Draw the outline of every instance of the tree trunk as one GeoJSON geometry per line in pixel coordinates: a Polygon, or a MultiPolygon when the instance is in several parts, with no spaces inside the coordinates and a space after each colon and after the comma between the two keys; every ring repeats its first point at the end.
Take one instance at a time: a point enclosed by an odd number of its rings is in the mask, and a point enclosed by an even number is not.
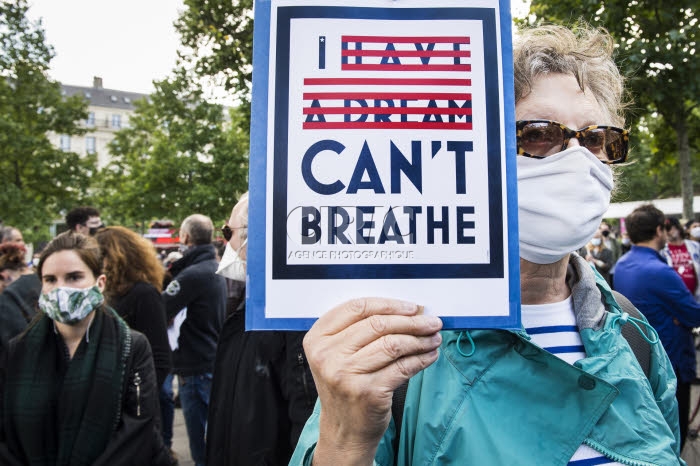
{"type": "Polygon", "coordinates": [[[692,175],[690,157],[690,149],[686,122],[684,118],[679,118],[676,125],[677,140],[679,155],[679,165],[682,197],[683,203],[683,218],[690,220],[695,218],[693,206],[693,200],[694,196],[692,175]]]}

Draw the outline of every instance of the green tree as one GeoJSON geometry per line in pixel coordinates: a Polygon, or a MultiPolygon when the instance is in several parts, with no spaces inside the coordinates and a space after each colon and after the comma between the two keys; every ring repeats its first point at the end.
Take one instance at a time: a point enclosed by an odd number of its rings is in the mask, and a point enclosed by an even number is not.
{"type": "Polygon", "coordinates": [[[0,194],[1,216],[3,221],[23,229],[30,240],[48,236],[48,224],[63,209],[71,207],[85,198],[90,182],[91,171],[96,161],[88,157],[82,158],[78,154],[57,149],[49,142],[48,134],[78,135],[86,132],[79,124],[87,115],[87,103],[81,97],[63,98],[59,84],[47,78],[47,71],[54,52],[47,43],[40,22],[32,23],[26,17],[28,6],[26,0],[19,0],[14,2],[0,2],[0,114],[0,194]],[[36,230],[41,233],[32,234],[36,230]]]}
{"type": "Polygon", "coordinates": [[[686,218],[692,217],[693,188],[691,162],[693,149],[691,143],[694,138],[690,129],[698,125],[697,109],[700,95],[700,62],[697,58],[697,44],[699,33],[697,0],[633,0],[629,1],[611,0],[559,0],[555,2],[548,0],[532,0],[531,11],[539,21],[544,21],[568,24],[580,17],[591,24],[604,27],[615,37],[618,44],[619,62],[629,79],[629,85],[638,108],[642,108],[642,115],[656,113],[662,125],[655,134],[664,137],[673,133],[674,143],[668,145],[669,153],[675,155],[683,202],[683,213],[686,218]]]}
{"type": "Polygon", "coordinates": [[[154,83],[156,89],[149,99],[136,102],[136,112],[130,119],[130,127],[118,131],[110,145],[112,161],[100,174],[101,182],[100,205],[110,212],[111,220],[127,225],[131,225],[159,218],[179,220],[192,213],[203,213],[215,219],[227,218],[235,198],[247,189],[248,135],[241,127],[241,117],[235,109],[227,112],[222,106],[209,103],[203,99],[201,90],[192,84],[184,70],[175,70],[173,77],[154,83]]]}
{"type": "Polygon", "coordinates": [[[253,0],[184,0],[185,7],[175,25],[181,36],[181,44],[188,49],[179,54],[181,58],[189,63],[197,76],[212,83],[221,85],[241,101],[241,115],[248,121],[250,117],[250,96],[252,76],[253,20],[253,0]]]}

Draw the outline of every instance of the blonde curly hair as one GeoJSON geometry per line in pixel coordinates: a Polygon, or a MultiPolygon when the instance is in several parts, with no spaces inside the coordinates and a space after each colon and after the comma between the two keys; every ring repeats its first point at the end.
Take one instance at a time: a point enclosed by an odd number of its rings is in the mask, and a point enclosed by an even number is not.
{"type": "Polygon", "coordinates": [[[590,90],[609,118],[611,124],[622,127],[625,121],[623,112],[627,105],[624,101],[624,79],[613,59],[614,45],[612,37],[603,29],[594,28],[583,23],[579,23],[572,28],[554,25],[546,25],[522,30],[515,39],[513,54],[514,61],[515,99],[516,103],[528,95],[532,89],[533,81],[539,76],[552,73],[569,74],[573,75],[584,92],[590,90]]]}

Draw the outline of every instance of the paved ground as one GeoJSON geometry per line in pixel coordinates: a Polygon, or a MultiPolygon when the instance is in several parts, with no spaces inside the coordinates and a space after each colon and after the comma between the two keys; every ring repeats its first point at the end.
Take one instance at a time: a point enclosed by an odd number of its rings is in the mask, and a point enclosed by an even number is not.
{"type": "Polygon", "coordinates": [[[173,429],[173,442],[172,449],[177,455],[179,462],[179,466],[194,466],[190,453],[188,439],[181,408],[176,408],[175,413],[173,429]]]}

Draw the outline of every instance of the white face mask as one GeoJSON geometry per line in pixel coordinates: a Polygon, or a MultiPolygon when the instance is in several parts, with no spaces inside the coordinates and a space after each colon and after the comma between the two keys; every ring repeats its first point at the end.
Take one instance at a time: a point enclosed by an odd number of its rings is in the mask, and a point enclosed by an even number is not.
{"type": "Polygon", "coordinates": [[[700,227],[695,227],[690,230],[690,233],[693,238],[700,239],[700,227]]]}
{"type": "MultiPolygon", "coordinates": [[[[239,252],[233,249],[229,243],[226,243],[225,251],[217,269],[216,273],[230,279],[238,281],[246,282],[246,262],[240,258],[239,252]]],[[[247,244],[247,238],[239,249],[239,251],[247,244]]]]}
{"type": "Polygon", "coordinates": [[[582,147],[574,147],[543,159],[538,159],[522,156],[517,156],[518,182],[519,229],[520,257],[530,262],[538,264],[548,264],[556,262],[572,252],[584,246],[591,238],[599,227],[601,221],[609,206],[611,192],[614,185],[612,171],[608,165],[604,164],[589,151],[582,147]]]}
{"type": "Polygon", "coordinates": [[[594,246],[600,246],[601,244],[601,239],[599,238],[595,238],[591,239],[591,244],[594,246]]]}

